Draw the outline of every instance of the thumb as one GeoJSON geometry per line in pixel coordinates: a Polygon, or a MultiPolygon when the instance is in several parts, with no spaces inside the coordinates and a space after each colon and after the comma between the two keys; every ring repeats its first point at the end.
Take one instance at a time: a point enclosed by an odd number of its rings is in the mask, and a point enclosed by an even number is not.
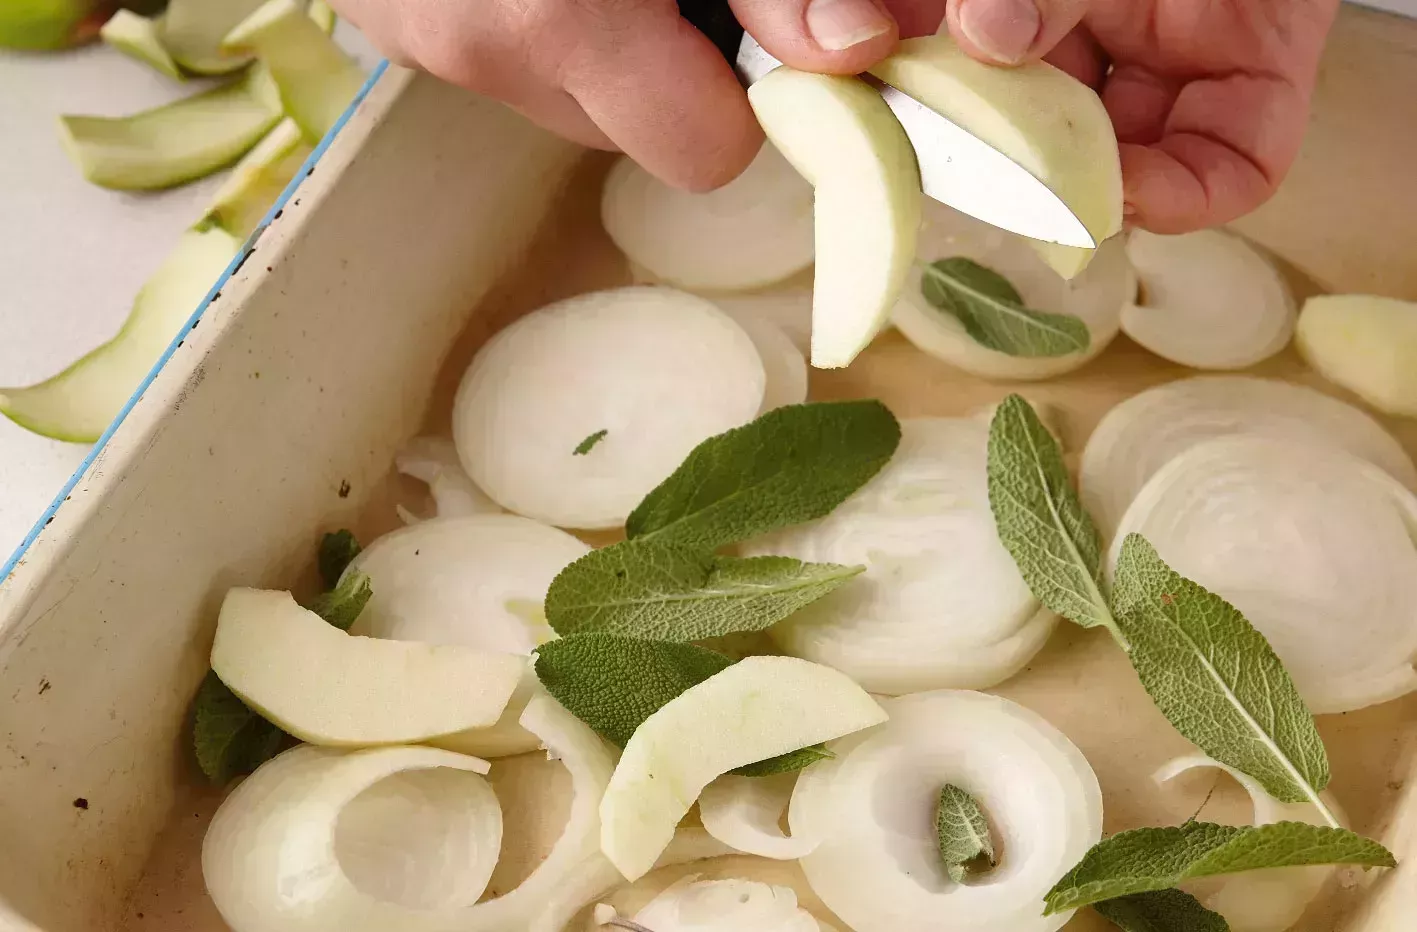
{"type": "Polygon", "coordinates": [[[793,68],[822,73],[851,74],[860,73],[887,56],[895,47],[898,37],[897,23],[878,0],[729,0],[735,15],[744,28],[772,55],[793,68]]]}
{"type": "Polygon", "coordinates": [[[1054,48],[1077,24],[1086,12],[1087,0],[949,0],[946,17],[949,32],[972,57],[998,64],[1017,64],[1041,57],[1054,48]]]}

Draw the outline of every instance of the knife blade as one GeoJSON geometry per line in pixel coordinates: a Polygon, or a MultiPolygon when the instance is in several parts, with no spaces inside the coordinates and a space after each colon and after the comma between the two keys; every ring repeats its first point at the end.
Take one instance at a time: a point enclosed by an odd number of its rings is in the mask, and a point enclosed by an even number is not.
{"type": "MultiPolygon", "coordinates": [[[[916,151],[924,194],[990,225],[1033,239],[1084,248],[1095,248],[1095,240],[1070,208],[1038,178],[1010,158],[905,93],[866,75],[860,76],[880,92],[916,151]]],[[[745,88],[782,65],[740,27],[724,0],[679,0],[680,14],[707,35],[731,62],[745,88]]]]}

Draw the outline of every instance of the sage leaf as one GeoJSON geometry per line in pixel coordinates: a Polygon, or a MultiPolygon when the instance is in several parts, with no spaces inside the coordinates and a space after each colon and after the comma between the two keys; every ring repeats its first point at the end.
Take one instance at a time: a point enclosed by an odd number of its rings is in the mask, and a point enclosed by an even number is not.
{"type": "Polygon", "coordinates": [[[319,615],[327,622],[337,628],[348,631],[372,597],[370,578],[365,574],[356,572],[347,574],[334,589],[312,599],[305,607],[319,615]]]}
{"type": "MultiPolygon", "coordinates": [[[[602,737],[623,749],[640,724],[678,695],[733,664],[731,658],[691,644],[655,641],[603,633],[590,633],[548,642],[537,649],[534,668],[539,681],[560,704],[602,737]]],[[[790,753],[734,771],[743,775],[754,776],[798,770],[828,754],[824,749],[814,748],[790,753]]]]}
{"type": "Polygon", "coordinates": [[[995,863],[993,841],[984,815],[977,803],[967,792],[951,784],[946,784],[941,790],[937,806],[935,823],[940,857],[948,876],[957,883],[962,882],[970,869],[970,863],[983,857],[991,868],[995,863]]]}
{"type": "Polygon", "coordinates": [[[1327,754],[1312,717],[1287,672],[1265,638],[1228,602],[1170,569],[1145,538],[1132,533],[1124,539],[1115,574],[1113,609],[1121,630],[1131,645],[1130,660],[1148,694],[1176,729],[1214,759],[1256,779],[1271,796],[1285,802],[1310,801],[1336,825],[1319,796],[1330,776],[1327,754]]]}
{"type": "Polygon", "coordinates": [[[1025,307],[1022,297],[1008,280],[995,271],[965,257],[951,257],[923,266],[921,283],[922,295],[930,305],[957,318],[971,338],[983,346],[1015,357],[1053,357],[1086,351],[1091,341],[1086,323],[1076,316],[1038,311],[1025,307]]]}
{"type": "Polygon", "coordinates": [[[900,441],[900,425],[883,403],[871,400],[799,404],[778,408],[743,426],[703,441],[672,474],[646,496],[628,517],[626,536],[709,550],[826,515],[870,479],[889,461],[900,441]]]}
{"type": "Polygon", "coordinates": [[[1115,621],[1103,591],[1101,568],[1102,540],[1099,532],[1074,491],[1058,444],[1026,400],[1011,394],[998,405],[990,422],[987,468],[989,500],[1000,539],[1035,597],[1048,608],[1084,627],[1105,626],[1124,647],[1128,645],[1115,621]]]}
{"type": "Polygon", "coordinates": [[[195,701],[194,743],[197,762],[202,771],[214,784],[225,785],[237,776],[248,774],[276,754],[285,737],[283,731],[247,707],[212,671],[208,672],[198,691],[195,701]]]}
{"type": "Polygon", "coordinates": [[[351,531],[346,529],[324,534],[319,546],[317,561],[320,576],[326,590],[334,590],[348,566],[361,553],[361,547],[351,531]]]}
{"type": "Polygon", "coordinates": [[[1202,905],[1196,898],[1180,890],[1166,889],[1133,894],[1102,901],[1094,904],[1095,911],[1125,932],[1230,932],[1230,928],[1224,917],[1202,905]]]}
{"type": "Polygon", "coordinates": [[[762,631],[833,590],[863,571],[865,567],[805,563],[791,558],[771,556],[743,559],[717,556],[701,551],[641,538],[593,551],[562,570],[549,587],[545,603],[547,621],[561,637],[597,631],[674,642],[698,641],[732,633],[762,631]]]}
{"type": "Polygon", "coordinates": [[[589,435],[580,442],[573,450],[573,455],[578,455],[583,456],[587,454],[602,440],[608,435],[608,429],[601,429],[589,435]]]}
{"type": "Polygon", "coordinates": [[[1046,915],[1128,895],[1165,889],[1194,878],[1268,868],[1304,865],[1347,864],[1390,867],[1396,865],[1392,855],[1381,844],[1344,829],[1299,822],[1280,822],[1254,826],[1232,826],[1190,821],[1180,827],[1144,828],[1119,833],[1098,843],[1045,895],[1046,915]]]}

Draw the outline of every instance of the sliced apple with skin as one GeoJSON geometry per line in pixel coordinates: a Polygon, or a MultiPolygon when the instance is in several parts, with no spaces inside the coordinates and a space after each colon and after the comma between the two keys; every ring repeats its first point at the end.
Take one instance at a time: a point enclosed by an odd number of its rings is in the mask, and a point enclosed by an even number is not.
{"type": "Polygon", "coordinates": [[[160,19],[149,18],[125,9],[120,9],[101,27],[100,36],[104,43],[128,56],[149,66],[163,74],[183,82],[187,78],[162,43],[160,19]]]}
{"type": "Polygon", "coordinates": [[[921,212],[921,182],[913,148],[900,125],[878,92],[858,78],[805,73],[781,66],[751,85],[747,95],[768,138],[815,190],[815,271],[812,312],[811,365],[822,369],[847,366],[884,326],[888,315],[905,282],[913,259],[921,212]]]}
{"type": "Polygon", "coordinates": [[[868,728],[887,719],[884,710],[853,680],[833,668],[792,657],[754,656],[745,659],[685,691],[643,721],[627,744],[600,805],[602,851],[631,882],[648,873],[672,839],[678,824],[710,781],[734,769],[868,728]]]}
{"type": "Polygon", "coordinates": [[[212,670],[240,698],[267,719],[301,740],[317,745],[352,747],[414,743],[496,723],[525,672],[527,660],[523,657],[453,645],[438,645],[350,636],[296,603],[288,592],[236,588],[228,592],[221,610],[211,657],[212,670]]]}
{"type": "Polygon", "coordinates": [[[1313,296],[1306,301],[1298,318],[1296,337],[1297,349],[1308,364],[1328,380],[1353,392],[1376,409],[1392,415],[1417,418],[1417,303],[1388,297],[1349,294],[1313,296]]]}
{"type": "MultiPolygon", "coordinates": [[[[1098,244],[1120,231],[1122,226],[1122,184],[1119,152],[1111,120],[1095,92],[1063,71],[1041,61],[1008,68],[984,64],[968,56],[949,36],[937,35],[901,41],[897,52],[871,69],[872,74],[960,126],[1028,170],[1067,204],[1098,244]]],[[[1064,278],[1073,279],[1090,261],[1095,250],[1031,241],[1047,263],[1064,278]]]]}

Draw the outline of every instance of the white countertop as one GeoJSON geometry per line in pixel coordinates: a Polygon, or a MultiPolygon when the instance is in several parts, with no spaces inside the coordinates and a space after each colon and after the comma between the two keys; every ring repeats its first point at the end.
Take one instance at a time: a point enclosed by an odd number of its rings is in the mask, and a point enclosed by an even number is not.
{"type": "MultiPolygon", "coordinates": [[[[192,94],[205,85],[197,80],[181,85],[103,46],[95,45],[68,53],[34,56],[0,53],[0,265],[0,386],[21,386],[50,376],[117,332],[139,287],[163,259],[183,229],[195,220],[220,181],[219,175],[167,192],[137,195],[104,190],[85,182],[60,147],[54,124],[59,113],[122,115],[192,94]]],[[[0,416],[0,564],[5,561],[87,453],[89,446],[56,442],[33,435],[0,416]]],[[[369,69],[379,57],[353,28],[341,21],[336,37],[369,69]]]]}

